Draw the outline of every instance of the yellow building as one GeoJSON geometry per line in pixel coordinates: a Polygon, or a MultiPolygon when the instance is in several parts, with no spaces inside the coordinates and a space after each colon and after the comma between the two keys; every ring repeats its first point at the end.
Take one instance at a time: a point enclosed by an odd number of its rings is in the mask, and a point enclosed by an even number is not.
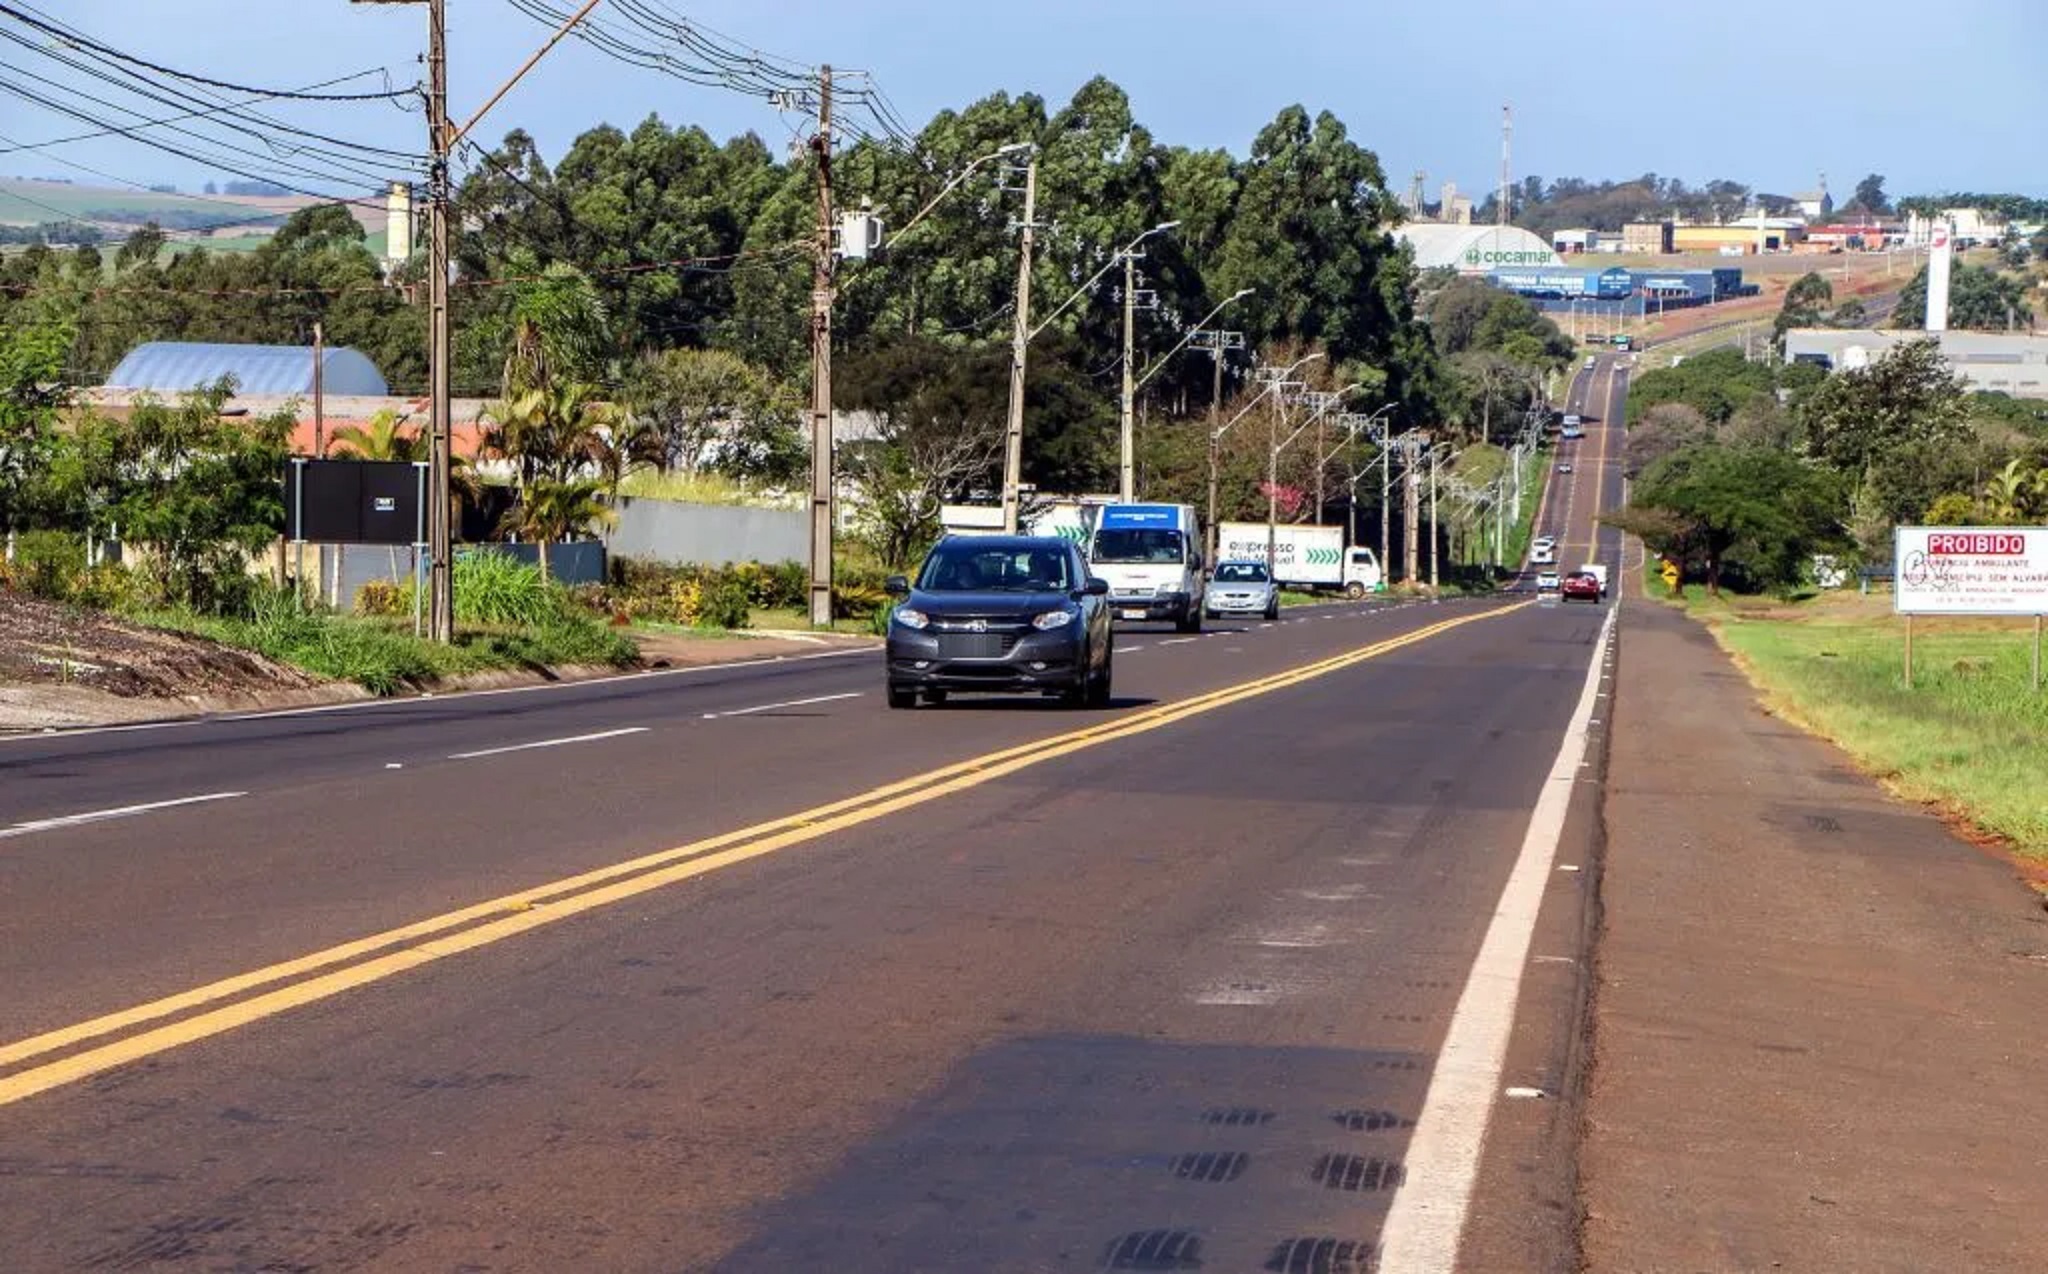
{"type": "Polygon", "coordinates": [[[1730,225],[1677,225],[1672,228],[1672,250],[1681,253],[1738,253],[1747,254],[1788,250],[1805,238],[1803,223],[1783,218],[1761,218],[1730,225]]]}

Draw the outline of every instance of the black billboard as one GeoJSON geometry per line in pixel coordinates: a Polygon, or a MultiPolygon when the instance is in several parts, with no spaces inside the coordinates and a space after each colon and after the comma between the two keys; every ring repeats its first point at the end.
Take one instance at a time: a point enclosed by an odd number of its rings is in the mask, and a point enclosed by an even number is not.
{"type": "Polygon", "coordinates": [[[410,462],[294,459],[288,465],[286,476],[286,536],[294,541],[410,546],[425,541],[424,499],[427,465],[410,462]]]}

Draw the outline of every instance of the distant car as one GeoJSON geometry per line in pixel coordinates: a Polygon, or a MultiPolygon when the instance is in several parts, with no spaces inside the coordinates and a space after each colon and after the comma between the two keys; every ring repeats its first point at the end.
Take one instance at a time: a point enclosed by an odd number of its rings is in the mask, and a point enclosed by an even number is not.
{"type": "Polygon", "coordinates": [[[1206,612],[1209,617],[1220,617],[1227,614],[1244,615],[1259,615],[1269,620],[1277,619],[1279,614],[1278,589],[1264,562],[1255,561],[1226,561],[1217,566],[1208,586],[1206,612]]]}
{"type": "Polygon", "coordinates": [[[1602,598],[1602,588],[1598,577],[1588,572],[1581,571],[1571,573],[1563,578],[1559,589],[1561,601],[1584,600],[1598,604],[1602,598]]]}
{"type": "Polygon", "coordinates": [[[1595,369],[1597,365],[1597,356],[1588,356],[1585,361],[1584,368],[1589,371],[1595,369]]]}
{"type": "Polygon", "coordinates": [[[1110,702],[1113,651],[1107,581],[1091,576],[1078,546],[1057,537],[999,536],[948,536],[929,552],[914,581],[896,575],[887,581],[887,592],[902,599],[891,612],[886,641],[887,702],[891,709],[913,709],[920,698],[941,704],[952,691],[1033,692],[1056,695],[1068,706],[1106,706],[1110,702]]]}
{"type": "Polygon", "coordinates": [[[1547,570],[1539,573],[1537,577],[1537,588],[1539,592],[1548,592],[1560,590],[1560,574],[1554,570],[1547,570]]]}
{"type": "Polygon", "coordinates": [[[1539,540],[1531,544],[1530,556],[1532,564],[1539,565],[1547,565],[1554,564],[1556,560],[1556,549],[1554,543],[1539,540]]]}
{"type": "Polygon", "coordinates": [[[1555,550],[1558,537],[1546,534],[1535,537],[1532,541],[1532,546],[1542,548],[1555,550]]]}
{"type": "Polygon", "coordinates": [[[1568,441],[1574,441],[1584,438],[1584,429],[1577,424],[1568,424],[1561,431],[1561,439],[1568,441]]]}
{"type": "Polygon", "coordinates": [[[1557,472],[1561,474],[1571,474],[1574,470],[1573,465],[1569,462],[1562,462],[1557,467],[1557,472]]]}

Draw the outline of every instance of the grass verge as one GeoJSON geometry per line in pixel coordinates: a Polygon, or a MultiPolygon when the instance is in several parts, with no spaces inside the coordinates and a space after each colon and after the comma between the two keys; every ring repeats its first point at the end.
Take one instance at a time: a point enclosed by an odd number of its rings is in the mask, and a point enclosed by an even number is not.
{"type": "Polygon", "coordinates": [[[1683,604],[1706,621],[1779,713],[1836,743],[1903,797],[1935,804],[1997,836],[2037,864],[2048,860],[2048,700],[2030,689],[2031,625],[2027,620],[1918,619],[1914,631],[1915,685],[1909,691],[1903,682],[1904,621],[1890,613],[1888,598],[1830,594],[1798,603],[1711,599],[1690,588],[1683,604]]]}
{"type": "Polygon", "coordinates": [[[455,642],[443,645],[412,636],[409,621],[330,614],[299,608],[287,594],[261,599],[248,616],[211,616],[180,612],[150,612],[132,616],[140,622],[248,649],[323,677],[353,682],[377,695],[390,695],[469,673],[576,665],[626,666],[638,659],[638,650],[630,639],[592,619],[565,616],[531,627],[475,625],[459,630],[455,642]]]}

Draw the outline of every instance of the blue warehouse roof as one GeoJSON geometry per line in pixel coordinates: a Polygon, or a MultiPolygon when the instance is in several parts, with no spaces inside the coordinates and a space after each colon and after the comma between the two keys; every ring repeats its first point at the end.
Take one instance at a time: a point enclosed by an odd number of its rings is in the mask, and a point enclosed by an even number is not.
{"type": "MultiPolygon", "coordinates": [[[[314,352],[310,346],[280,346],[218,343],[147,342],[130,351],[111,372],[106,383],[109,387],[178,393],[213,383],[225,375],[234,377],[238,392],[246,394],[311,394],[314,352]]],[[[341,396],[384,396],[390,392],[385,379],[369,359],[351,348],[327,347],[323,357],[323,393],[341,396]]]]}

